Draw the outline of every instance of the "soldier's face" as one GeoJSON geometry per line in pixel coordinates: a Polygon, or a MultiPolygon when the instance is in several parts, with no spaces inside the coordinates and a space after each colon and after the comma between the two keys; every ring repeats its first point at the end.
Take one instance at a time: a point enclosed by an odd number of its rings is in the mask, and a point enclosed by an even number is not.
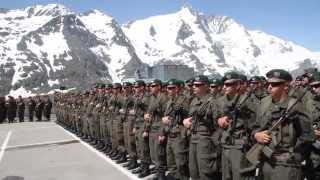
{"type": "Polygon", "coordinates": [[[216,85],[210,85],[210,92],[214,94],[220,92],[220,87],[216,85]]]}
{"type": "Polygon", "coordinates": [[[312,86],[311,85],[313,93],[317,95],[318,96],[320,96],[320,84],[317,84],[312,86]]]}
{"type": "Polygon", "coordinates": [[[279,99],[288,89],[288,87],[286,83],[282,82],[271,82],[273,83],[269,83],[268,90],[268,91],[272,98],[277,99],[279,99]]]}
{"type": "Polygon", "coordinates": [[[149,87],[151,88],[151,93],[154,94],[158,94],[160,92],[161,88],[161,86],[157,84],[153,84],[149,87]]]}
{"type": "Polygon", "coordinates": [[[166,88],[169,96],[174,96],[178,94],[178,87],[176,86],[169,86],[166,88]]]}
{"type": "Polygon", "coordinates": [[[195,94],[198,95],[202,95],[208,92],[208,88],[209,88],[208,84],[202,83],[202,82],[200,83],[196,82],[193,84],[193,88],[195,89],[193,89],[195,94]]]}
{"type": "Polygon", "coordinates": [[[238,82],[225,82],[223,87],[223,91],[225,95],[230,96],[236,95],[239,91],[241,87],[240,83],[238,82]]]}

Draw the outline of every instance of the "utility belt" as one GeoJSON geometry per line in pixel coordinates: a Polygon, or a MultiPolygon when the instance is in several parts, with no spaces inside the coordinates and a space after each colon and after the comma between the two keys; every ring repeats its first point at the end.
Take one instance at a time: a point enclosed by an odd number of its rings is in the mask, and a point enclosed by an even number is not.
{"type": "Polygon", "coordinates": [[[299,167],[303,166],[301,162],[303,160],[300,158],[295,158],[298,157],[293,154],[295,153],[291,153],[287,152],[288,153],[282,153],[276,154],[278,153],[273,154],[271,158],[269,159],[267,159],[265,160],[271,164],[286,165],[294,166],[299,167]]]}

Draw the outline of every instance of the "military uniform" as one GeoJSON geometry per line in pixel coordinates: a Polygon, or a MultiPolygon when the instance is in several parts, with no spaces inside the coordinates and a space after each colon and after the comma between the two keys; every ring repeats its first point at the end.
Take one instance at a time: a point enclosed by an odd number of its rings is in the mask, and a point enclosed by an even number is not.
{"type": "Polygon", "coordinates": [[[44,104],[44,113],[43,111],[44,116],[48,122],[49,120],[50,122],[51,111],[52,107],[52,103],[50,99],[49,100],[49,96],[47,100],[44,104]]]}
{"type": "MultiPolygon", "coordinates": [[[[34,100],[30,97],[28,101],[28,107],[29,121],[32,122],[33,121],[34,115],[36,104],[34,100]]],[[[59,117],[58,115],[57,119],[59,117]]]]}
{"type": "Polygon", "coordinates": [[[25,104],[22,98],[20,96],[17,102],[17,110],[19,121],[20,122],[24,122],[25,105],[25,104]]]}
{"type": "Polygon", "coordinates": [[[16,116],[17,112],[17,106],[16,102],[13,97],[9,96],[9,98],[6,104],[7,114],[8,121],[9,123],[13,123],[14,120],[16,116]]]}
{"type": "MultiPolygon", "coordinates": [[[[215,179],[219,178],[219,151],[217,146],[218,142],[211,137],[216,137],[217,130],[217,126],[213,118],[214,114],[210,105],[212,102],[213,98],[209,98],[212,97],[208,91],[207,93],[201,96],[197,94],[193,99],[190,105],[189,113],[189,117],[192,117],[192,121],[191,136],[189,151],[189,167],[190,175],[192,179],[199,179],[203,180],[210,179],[215,179]]],[[[200,84],[209,86],[209,79],[205,76],[196,76],[194,82],[194,86],[199,86],[200,84]]]]}
{"type": "Polygon", "coordinates": [[[0,97],[0,124],[5,122],[6,118],[6,110],[5,97],[0,97]]]}
{"type": "MultiPolygon", "coordinates": [[[[296,99],[289,96],[282,96],[280,100],[275,100],[272,95],[263,99],[257,113],[257,127],[254,127],[254,132],[252,136],[257,140],[262,141],[261,136],[264,132],[263,131],[268,130],[283,114],[286,111],[290,108],[290,112],[288,114],[286,119],[276,128],[271,133],[271,141],[268,145],[268,141],[263,140],[272,151],[267,154],[272,157],[267,157],[266,153],[263,153],[260,159],[261,179],[266,180],[282,179],[285,180],[300,180],[302,177],[302,170],[301,163],[304,159],[304,155],[308,154],[309,148],[315,137],[313,132],[308,112],[305,107],[301,102],[296,103],[296,99]]],[[[272,88],[286,86],[286,83],[292,80],[291,74],[283,70],[276,69],[270,71],[267,73],[268,81],[272,88]]]]}

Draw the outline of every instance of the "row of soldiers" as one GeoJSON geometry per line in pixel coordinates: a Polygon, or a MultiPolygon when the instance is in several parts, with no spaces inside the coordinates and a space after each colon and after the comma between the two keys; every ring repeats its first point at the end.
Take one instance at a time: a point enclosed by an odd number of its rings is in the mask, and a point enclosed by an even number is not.
{"type": "Polygon", "coordinates": [[[191,177],[196,180],[219,179],[227,180],[254,179],[270,180],[279,179],[287,180],[320,179],[320,146],[318,140],[320,136],[320,73],[315,70],[306,73],[293,81],[291,74],[285,70],[273,69],[266,74],[267,79],[259,76],[255,76],[249,79],[237,72],[228,72],[220,79],[209,80],[206,76],[200,75],[185,82],[174,79],[169,80],[166,84],[156,79],[147,84],[143,80],[138,80],[132,84],[128,82],[111,84],[100,86],[94,91],[82,93],[57,94],[55,98],[57,121],[90,143],[120,164],[127,162],[123,166],[130,170],[140,178],[145,177],[152,173],[156,173],[153,179],[172,179],[187,180],[191,177]]]}
{"type": "Polygon", "coordinates": [[[25,116],[26,108],[28,114],[29,120],[30,122],[34,121],[34,116],[36,117],[37,121],[42,121],[42,116],[44,116],[48,122],[50,119],[51,111],[52,107],[52,103],[49,96],[46,96],[42,98],[40,96],[32,97],[28,97],[27,99],[23,99],[22,96],[18,96],[18,98],[16,99],[9,95],[7,100],[3,95],[1,98],[0,96],[0,124],[6,122],[11,123],[15,122],[16,117],[18,117],[18,122],[24,122],[25,120],[25,116]]]}

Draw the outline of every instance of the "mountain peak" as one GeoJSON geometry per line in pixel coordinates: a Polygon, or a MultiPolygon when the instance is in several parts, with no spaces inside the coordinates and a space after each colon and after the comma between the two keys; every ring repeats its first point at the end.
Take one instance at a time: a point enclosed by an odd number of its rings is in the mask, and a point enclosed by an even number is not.
{"type": "Polygon", "coordinates": [[[196,16],[198,13],[194,10],[193,10],[192,6],[188,4],[184,4],[180,9],[178,12],[179,14],[184,15],[189,15],[196,16]]]}
{"type": "Polygon", "coordinates": [[[61,4],[49,4],[45,5],[39,5],[31,6],[24,9],[28,12],[29,16],[33,15],[34,16],[44,16],[42,15],[49,16],[53,16],[64,15],[68,14],[73,13],[70,9],[65,6],[61,4]]]}

